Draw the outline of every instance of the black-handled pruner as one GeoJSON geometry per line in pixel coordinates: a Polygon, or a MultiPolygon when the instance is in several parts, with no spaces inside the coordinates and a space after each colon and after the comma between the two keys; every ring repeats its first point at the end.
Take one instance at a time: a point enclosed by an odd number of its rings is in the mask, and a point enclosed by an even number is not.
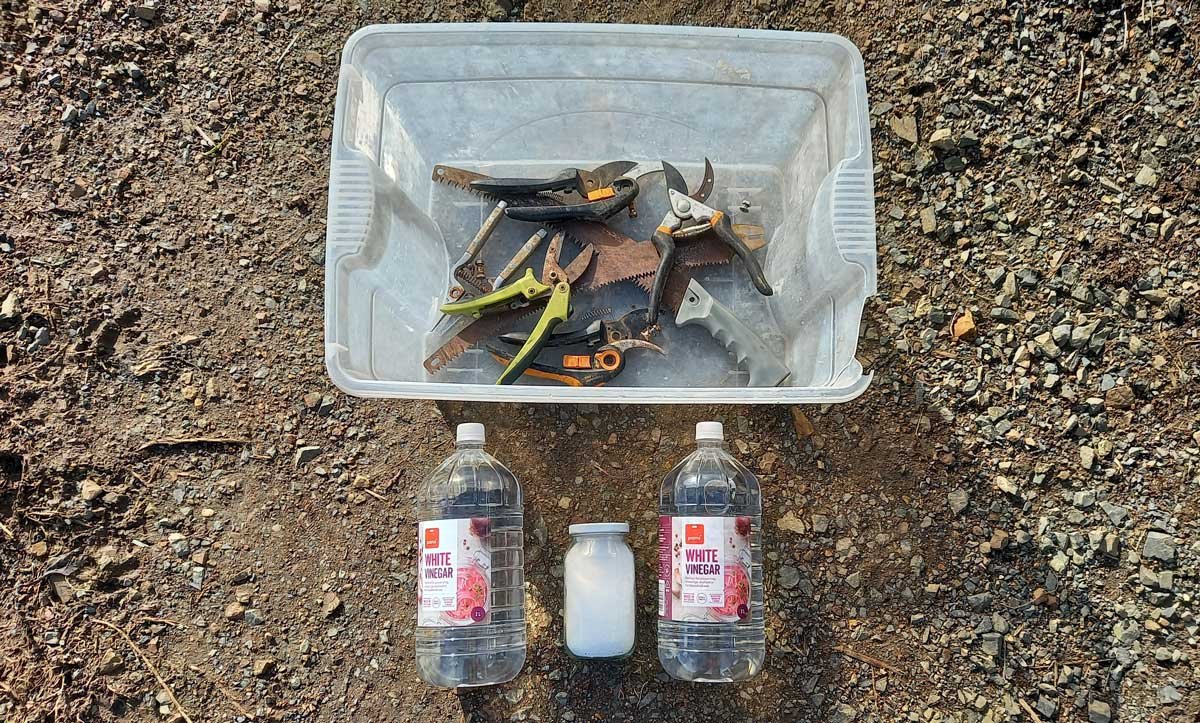
{"type": "MultiPolygon", "coordinates": [[[[682,175],[677,169],[666,161],[662,161],[668,193],[670,208],[651,239],[660,256],[649,301],[649,323],[655,324],[666,282],[674,261],[676,239],[695,238],[711,231],[740,257],[757,290],[764,296],[772,295],[773,291],[759,263],[750,250],[734,231],[727,213],[709,207],[695,197],[700,194],[687,195],[687,187],[682,175]]],[[[706,158],[706,168],[711,168],[706,158]]]]}
{"type": "Polygon", "coordinates": [[[627,207],[632,215],[636,215],[634,203],[639,192],[638,178],[663,170],[661,162],[639,164],[633,161],[614,161],[602,165],[591,171],[570,167],[551,178],[530,179],[516,178],[489,178],[471,182],[471,189],[510,201],[504,213],[512,219],[539,223],[582,220],[602,222],[627,207]],[[522,204],[521,197],[537,195],[548,192],[562,204],[553,206],[522,204]]]}

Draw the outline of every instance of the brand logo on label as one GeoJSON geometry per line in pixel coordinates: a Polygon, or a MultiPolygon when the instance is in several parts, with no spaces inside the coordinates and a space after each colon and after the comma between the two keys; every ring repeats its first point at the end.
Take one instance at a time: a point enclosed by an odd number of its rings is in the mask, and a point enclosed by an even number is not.
{"type": "Polygon", "coordinates": [[[700,545],[704,544],[704,524],[685,524],[685,543],[689,545],[700,545]]]}
{"type": "Polygon", "coordinates": [[[426,549],[436,549],[439,547],[440,537],[440,529],[435,527],[425,528],[425,533],[424,540],[426,549]]]}

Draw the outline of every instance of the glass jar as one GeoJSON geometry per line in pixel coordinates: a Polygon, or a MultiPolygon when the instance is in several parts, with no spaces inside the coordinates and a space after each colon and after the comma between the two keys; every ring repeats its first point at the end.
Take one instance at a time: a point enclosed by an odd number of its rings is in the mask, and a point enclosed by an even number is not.
{"type": "Polygon", "coordinates": [[[628,523],[593,523],[570,525],[569,530],[572,540],[564,561],[565,613],[565,640],[568,653],[577,658],[598,659],[620,659],[632,654],[635,641],[635,615],[636,611],[634,557],[625,537],[629,530],[628,523]]]}

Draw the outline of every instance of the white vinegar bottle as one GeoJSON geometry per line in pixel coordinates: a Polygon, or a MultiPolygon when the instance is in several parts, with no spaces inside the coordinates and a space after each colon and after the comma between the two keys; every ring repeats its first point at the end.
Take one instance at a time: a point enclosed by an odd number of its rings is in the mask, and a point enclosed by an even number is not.
{"type": "Polygon", "coordinates": [[[761,493],[756,477],[725,450],[721,422],[700,422],[696,428],[697,449],[675,466],[665,477],[660,492],[658,651],[660,661],[667,674],[678,680],[698,682],[729,682],[745,680],[759,673],[765,656],[761,536],[761,493]]]}
{"type": "Polygon", "coordinates": [[[483,424],[471,423],[457,426],[457,451],[440,465],[418,488],[416,507],[418,519],[418,592],[415,640],[417,676],[431,685],[449,688],[498,684],[514,679],[524,665],[526,654],[523,566],[523,500],[517,477],[483,449],[485,433],[483,424]]]}

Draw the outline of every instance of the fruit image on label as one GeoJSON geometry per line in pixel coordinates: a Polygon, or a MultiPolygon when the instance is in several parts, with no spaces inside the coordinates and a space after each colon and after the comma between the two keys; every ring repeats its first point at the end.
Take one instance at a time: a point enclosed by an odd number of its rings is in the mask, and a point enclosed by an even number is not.
{"type": "Polygon", "coordinates": [[[455,621],[468,621],[477,622],[483,619],[490,594],[490,587],[488,581],[480,570],[474,566],[457,568],[457,605],[455,609],[445,614],[455,621]]]}
{"type": "Polygon", "coordinates": [[[661,516],[660,520],[659,561],[659,616],[665,620],[704,622],[736,622],[749,619],[751,606],[750,549],[751,522],[749,517],[729,517],[661,516]]]}
{"type": "Polygon", "coordinates": [[[490,521],[486,517],[426,521],[419,524],[418,533],[417,624],[421,627],[454,627],[489,623],[491,606],[491,578],[490,521]]]}
{"type": "Polygon", "coordinates": [[[724,605],[715,609],[717,615],[724,618],[742,619],[748,616],[749,612],[750,590],[750,581],[745,569],[739,564],[734,565],[727,565],[724,574],[724,605]]]}

